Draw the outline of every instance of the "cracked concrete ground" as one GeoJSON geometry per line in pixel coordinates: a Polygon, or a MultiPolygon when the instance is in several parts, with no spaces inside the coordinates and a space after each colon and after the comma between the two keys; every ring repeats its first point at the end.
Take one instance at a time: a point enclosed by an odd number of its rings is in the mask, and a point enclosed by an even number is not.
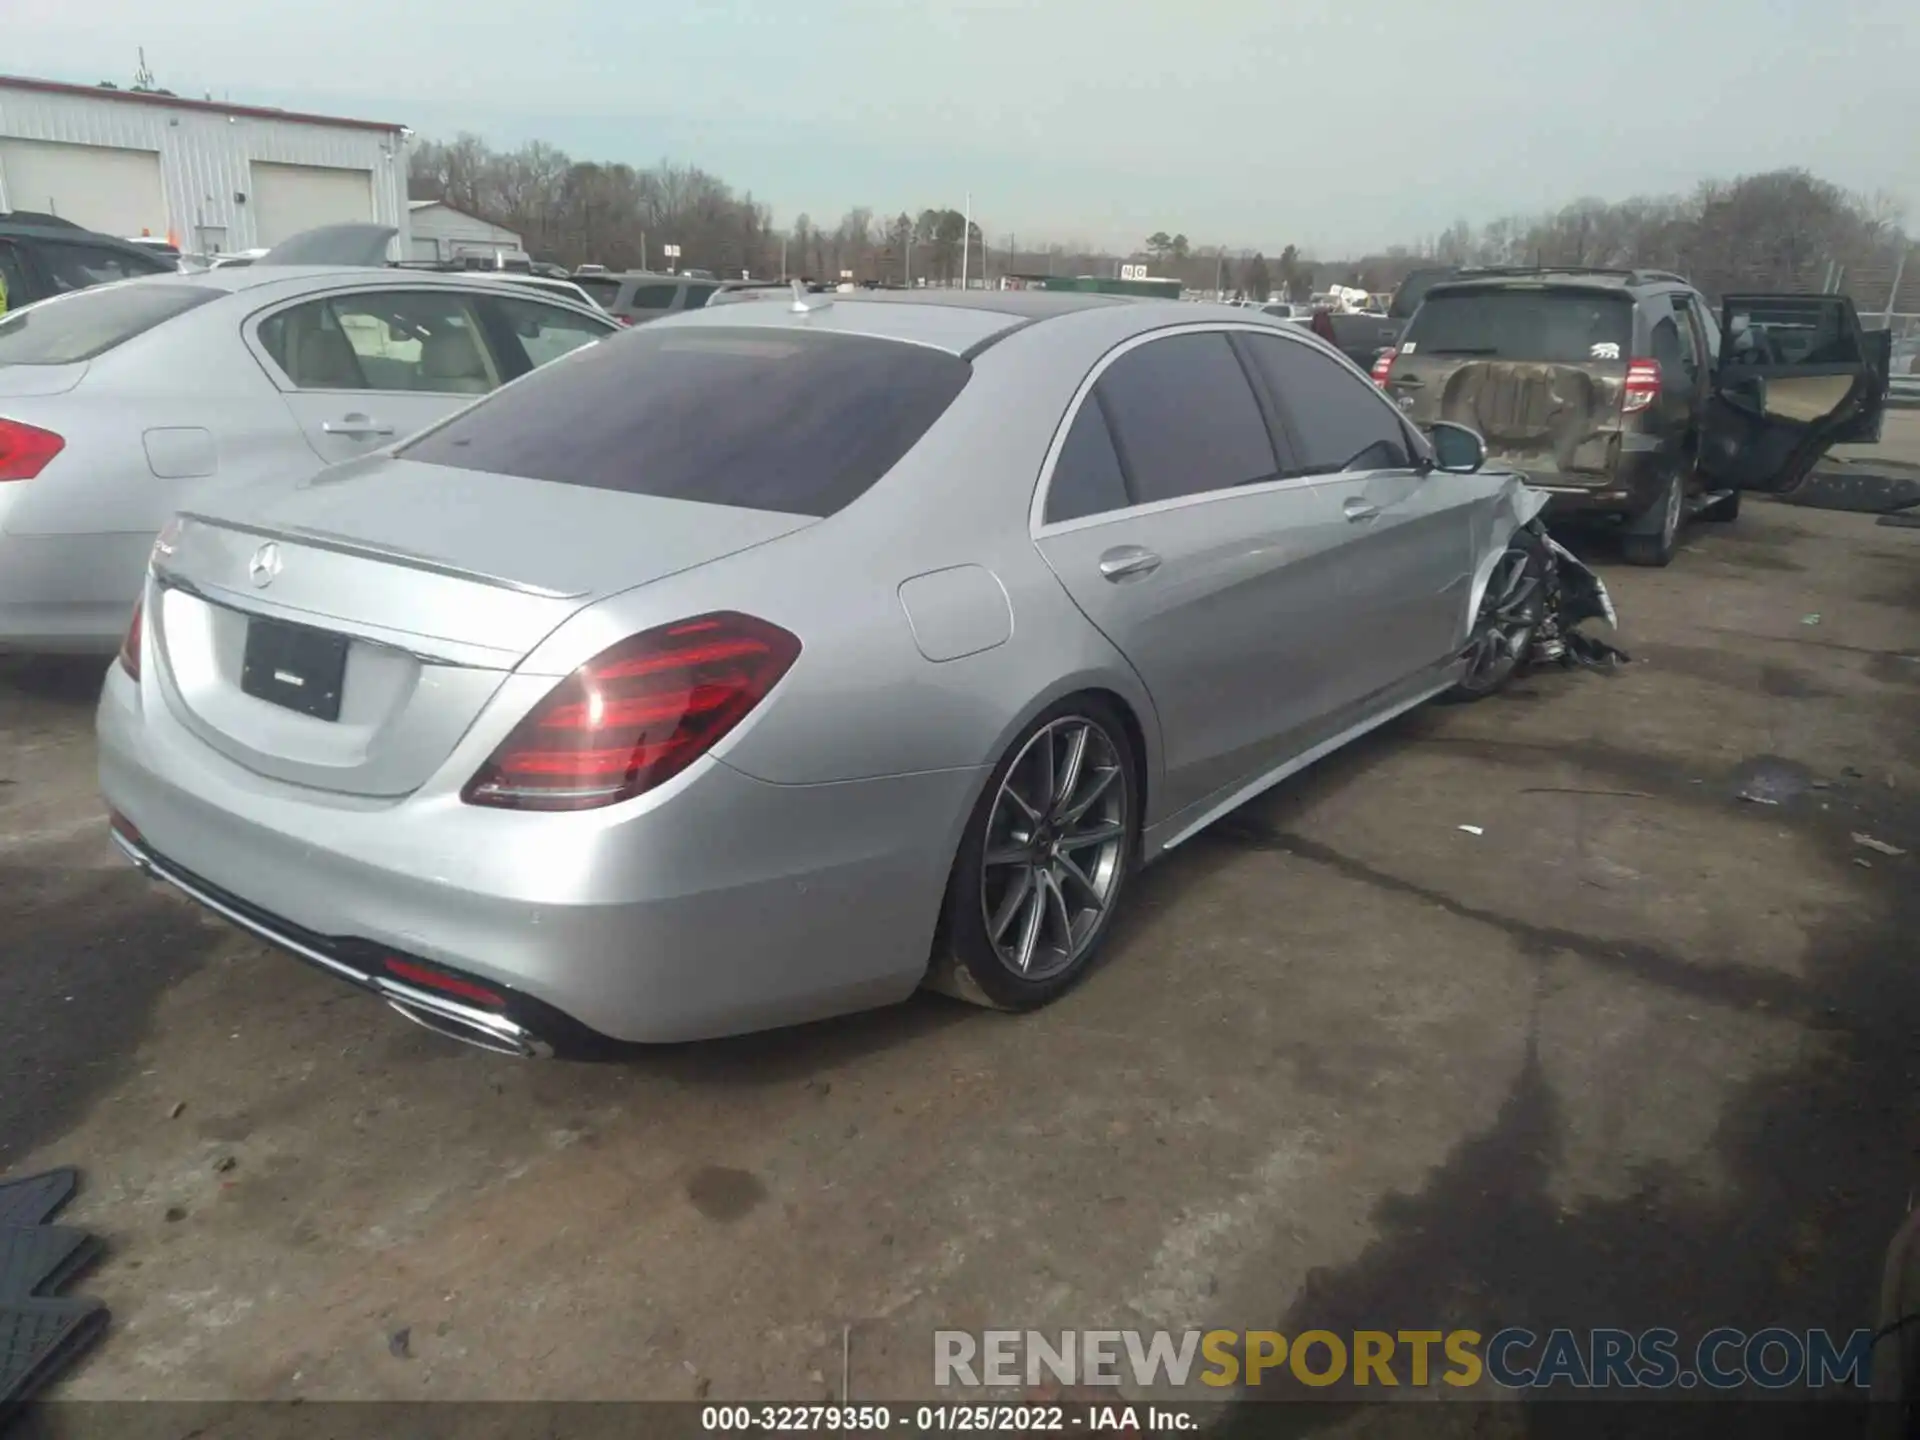
{"type": "Polygon", "coordinates": [[[579,1066],[517,1063],[456,1047],[149,888],[110,855],[91,782],[91,672],[12,664],[0,690],[0,1169],[79,1165],[85,1187],[69,1218],[106,1236],[112,1251],[82,1288],[112,1305],[114,1328],[60,1392],[71,1397],[829,1397],[848,1325],[853,1399],[928,1397],[934,1328],[1622,1326],[1855,1326],[1869,1322],[1879,1260],[1915,1185],[1914,1058],[1920,984],[1920,537],[1860,518],[1757,504],[1733,527],[1696,526],[1668,571],[1625,570],[1596,542],[1636,663],[1616,678],[1544,673],[1484,705],[1422,709],[1257,801],[1146,873],[1103,967],[1055,1008],[1014,1019],[923,996],[897,1009],[794,1031],[579,1066]],[[1801,787],[1778,806],[1734,798],[1759,765],[1801,787]],[[1897,858],[1855,845],[1855,831],[1907,850],[1897,858]]]}

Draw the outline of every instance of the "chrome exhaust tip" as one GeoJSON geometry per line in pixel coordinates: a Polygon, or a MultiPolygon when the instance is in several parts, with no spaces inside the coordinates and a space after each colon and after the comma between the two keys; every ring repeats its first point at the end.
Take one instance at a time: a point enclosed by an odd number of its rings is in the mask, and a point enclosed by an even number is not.
{"type": "Polygon", "coordinates": [[[437,1006],[409,999],[399,999],[388,993],[385,997],[391,1009],[421,1027],[453,1040],[494,1053],[521,1059],[545,1058],[551,1055],[551,1049],[518,1026],[500,1017],[481,1018],[464,1011],[443,1010],[437,1006]]]}

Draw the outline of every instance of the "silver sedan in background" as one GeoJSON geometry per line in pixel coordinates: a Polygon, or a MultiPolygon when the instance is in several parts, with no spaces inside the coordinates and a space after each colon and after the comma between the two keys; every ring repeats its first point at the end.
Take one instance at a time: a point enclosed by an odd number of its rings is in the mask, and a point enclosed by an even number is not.
{"type": "Polygon", "coordinates": [[[1136,869],[1283,777],[1431,696],[1497,689],[1538,623],[1536,495],[1509,474],[1481,473],[1478,437],[1443,425],[1430,444],[1350,362],[1299,327],[1240,309],[1092,296],[942,294],[788,297],[671,317],[530,375],[389,453],[208,496],[159,536],[145,598],[99,701],[100,770],[117,844],[149,874],[446,1035],[524,1055],[617,1039],[672,1042],[774,1026],[901,1000],[924,983],[999,1009],[1049,1002],[1088,972],[1136,869]]]}
{"type": "Polygon", "coordinates": [[[619,330],[609,316],[580,300],[477,274],[437,274],[358,266],[257,266],[122,281],[43,301],[0,318],[0,649],[113,654],[139,591],[153,538],[169,515],[211,490],[263,477],[292,478],[382,447],[445,416],[529,370],[619,330]]]}

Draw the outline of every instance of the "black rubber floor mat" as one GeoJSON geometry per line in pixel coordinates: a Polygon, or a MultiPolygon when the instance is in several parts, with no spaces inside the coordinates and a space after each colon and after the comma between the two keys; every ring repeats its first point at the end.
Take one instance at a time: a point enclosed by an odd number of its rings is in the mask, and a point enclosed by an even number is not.
{"type": "Polygon", "coordinates": [[[78,1187],[78,1173],[69,1167],[0,1184],[0,1428],[4,1428],[20,1404],[49,1383],[98,1339],[110,1319],[106,1308],[95,1300],[59,1298],[58,1292],[100,1254],[100,1243],[85,1231],[46,1223],[71,1199],[78,1187]]]}
{"type": "Polygon", "coordinates": [[[78,1187],[78,1172],[70,1167],[48,1171],[32,1176],[0,1183],[0,1226],[31,1226],[46,1223],[72,1198],[78,1187]]]}
{"type": "Polygon", "coordinates": [[[97,1301],[29,1298],[0,1305],[0,1429],[4,1427],[15,1409],[58,1375],[98,1339],[109,1320],[106,1308],[97,1301]]]}
{"type": "Polygon", "coordinates": [[[0,1226],[0,1297],[14,1298],[55,1296],[96,1258],[101,1248],[99,1242],[86,1232],[62,1226],[0,1226]]]}

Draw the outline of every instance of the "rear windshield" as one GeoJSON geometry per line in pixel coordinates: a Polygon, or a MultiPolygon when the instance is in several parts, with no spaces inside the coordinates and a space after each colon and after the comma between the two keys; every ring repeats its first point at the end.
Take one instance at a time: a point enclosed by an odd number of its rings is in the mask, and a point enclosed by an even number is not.
{"type": "Polygon", "coordinates": [[[1389,317],[1404,320],[1413,315],[1430,289],[1439,282],[1452,276],[1455,272],[1443,269],[1412,271],[1393,294],[1388,311],[1389,317]]]}
{"type": "Polygon", "coordinates": [[[398,454],[414,461],[659,497],[822,517],[851,503],[897,463],[949,406],[972,373],[969,364],[948,352],[871,337],[671,325],[641,328],[546,367],[402,447],[398,454]]]}
{"type": "Polygon", "coordinates": [[[1631,351],[1632,302],[1625,294],[1578,289],[1501,289],[1444,291],[1429,295],[1402,339],[1405,346],[1419,354],[1490,357],[1511,360],[1576,364],[1625,359],[1631,351]]]}
{"type": "Polygon", "coordinates": [[[620,283],[617,279],[602,277],[590,277],[576,276],[574,282],[603,307],[611,305],[619,293],[620,283]]]}
{"type": "Polygon", "coordinates": [[[87,288],[0,316],[0,365],[57,365],[90,360],[165,321],[217,298],[223,291],[208,287],[140,280],[87,288]]]}

